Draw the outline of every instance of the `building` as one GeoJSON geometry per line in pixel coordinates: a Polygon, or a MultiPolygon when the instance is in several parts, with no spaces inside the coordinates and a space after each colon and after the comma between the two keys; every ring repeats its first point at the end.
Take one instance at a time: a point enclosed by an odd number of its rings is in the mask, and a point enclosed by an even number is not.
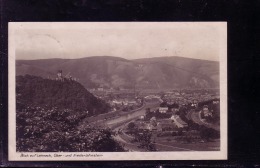
{"type": "Polygon", "coordinates": [[[55,79],[62,81],[64,80],[62,74],[62,70],[58,70],[57,74],[57,78],[55,79]]]}
{"type": "Polygon", "coordinates": [[[192,104],[191,102],[191,107],[197,108],[198,107],[198,103],[197,102],[193,100],[192,104]]]}
{"type": "Polygon", "coordinates": [[[157,129],[159,131],[173,131],[177,129],[177,127],[175,123],[170,119],[160,119],[162,120],[158,120],[157,129]]]}
{"type": "Polygon", "coordinates": [[[172,115],[171,120],[173,120],[177,127],[179,128],[183,128],[188,127],[188,124],[181,119],[178,115],[172,115]]]}
{"type": "Polygon", "coordinates": [[[129,100],[128,103],[130,105],[137,105],[137,102],[134,100],[129,100]]]}
{"type": "Polygon", "coordinates": [[[157,130],[157,126],[152,124],[148,124],[148,127],[147,127],[149,131],[156,131],[157,130]]]}
{"type": "Polygon", "coordinates": [[[160,113],[166,113],[168,111],[168,107],[160,107],[159,110],[160,113]]]}
{"type": "Polygon", "coordinates": [[[149,131],[148,123],[142,122],[135,122],[136,126],[137,126],[138,130],[143,131],[149,131]]]}
{"type": "Polygon", "coordinates": [[[141,115],[140,118],[142,120],[144,120],[144,115],[141,115]]]}
{"type": "Polygon", "coordinates": [[[203,116],[206,117],[212,117],[212,112],[210,111],[209,110],[207,105],[204,105],[203,108],[202,113],[203,111],[203,116]]]}
{"type": "Polygon", "coordinates": [[[102,87],[96,89],[99,91],[104,91],[104,88],[102,87]]]}

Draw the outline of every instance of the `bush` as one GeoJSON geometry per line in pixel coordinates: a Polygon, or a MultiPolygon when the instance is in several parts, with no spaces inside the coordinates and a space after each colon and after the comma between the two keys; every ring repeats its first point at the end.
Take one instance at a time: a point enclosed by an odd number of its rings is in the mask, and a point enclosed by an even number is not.
{"type": "Polygon", "coordinates": [[[159,137],[172,136],[172,131],[163,131],[165,132],[161,132],[156,135],[159,137]]]}
{"type": "Polygon", "coordinates": [[[17,136],[17,151],[22,152],[76,152],[99,151],[125,151],[117,142],[113,140],[110,130],[102,128],[98,129],[90,126],[86,126],[83,130],[79,130],[77,126],[80,121],[82,121],[82,113],[76,113],[71,110],[59,110],[56,108],[50,109],[48,110],[37,107],[37,108],[28,107],[26,111],[17,113],[17,130],[16,128],[17,136]]]}

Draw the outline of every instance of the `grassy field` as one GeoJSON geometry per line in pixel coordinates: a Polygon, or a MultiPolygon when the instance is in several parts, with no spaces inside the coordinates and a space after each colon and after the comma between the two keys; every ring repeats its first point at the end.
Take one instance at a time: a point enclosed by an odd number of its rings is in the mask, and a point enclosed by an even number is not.
{"type": "Polygon", "coordinates": [[[170,146],[186,149],[197,151],[216,151],[220,150],[220,140],[216,140],[209,142],[197,142],[185,143],[177,141],[169,137],[160,137],[155,139],[155,143],[166,145],[168,145],[166,146],[162,146],[158,145],[155,147],[161,151],[173,151],[171,148],[167,147],[168,146],[170,146]]]}

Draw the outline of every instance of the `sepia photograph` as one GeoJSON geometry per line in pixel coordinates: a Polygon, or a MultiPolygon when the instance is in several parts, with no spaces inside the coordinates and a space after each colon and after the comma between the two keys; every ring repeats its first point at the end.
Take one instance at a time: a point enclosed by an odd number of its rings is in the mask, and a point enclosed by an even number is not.
{"type": "Polygon", "coordinates": [[[9,22],[9,65],[9,112],[8,137],[9,160],[39,161],[44,160],[161,160],[227,160],[227,26],[226,22],[65,22],[9,22]]]}

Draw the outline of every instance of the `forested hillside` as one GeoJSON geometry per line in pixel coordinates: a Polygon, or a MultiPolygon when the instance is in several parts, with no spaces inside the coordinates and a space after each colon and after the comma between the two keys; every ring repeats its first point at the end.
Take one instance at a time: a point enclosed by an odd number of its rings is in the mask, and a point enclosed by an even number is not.
{"type": "Polygon", "coordinates": [[[22,152],[78,152],[101,151],[122,151],[124,150],[119,143],[112,138],[112,133],[110,129],[99,127],[99,128],[86,124],[83,129],[79,129],[79,124],[86,116],[107,112],[109,108],[104,102],[96,98],[85,89],[82,85],[77,82],[69,80],[59,81],[51,80],[33,76],[25,75],[27,76],[19,76],[16,78],[17,82],[16,91],[17,100],[16,113],[16,133],[17,151],[22,152]]]}
{"type": "Polygon", "coordinates": [[[16,80],[17,110],[20,111],[28,106],[35,107],[37,106],[47,108],[57,107],[59,109],[70,109],[75,111],[79,111],[83,113],[87,113],[89,115],[96,115],[102,113],[108,112],[109,107],[104,101],[100,100],[95,97],[90,93],[79,83],[75,81],[69,80],[59,81],[47,79],[44,79],[40,77],[27,75],[23,76],[17,76],[16,80]]]}

